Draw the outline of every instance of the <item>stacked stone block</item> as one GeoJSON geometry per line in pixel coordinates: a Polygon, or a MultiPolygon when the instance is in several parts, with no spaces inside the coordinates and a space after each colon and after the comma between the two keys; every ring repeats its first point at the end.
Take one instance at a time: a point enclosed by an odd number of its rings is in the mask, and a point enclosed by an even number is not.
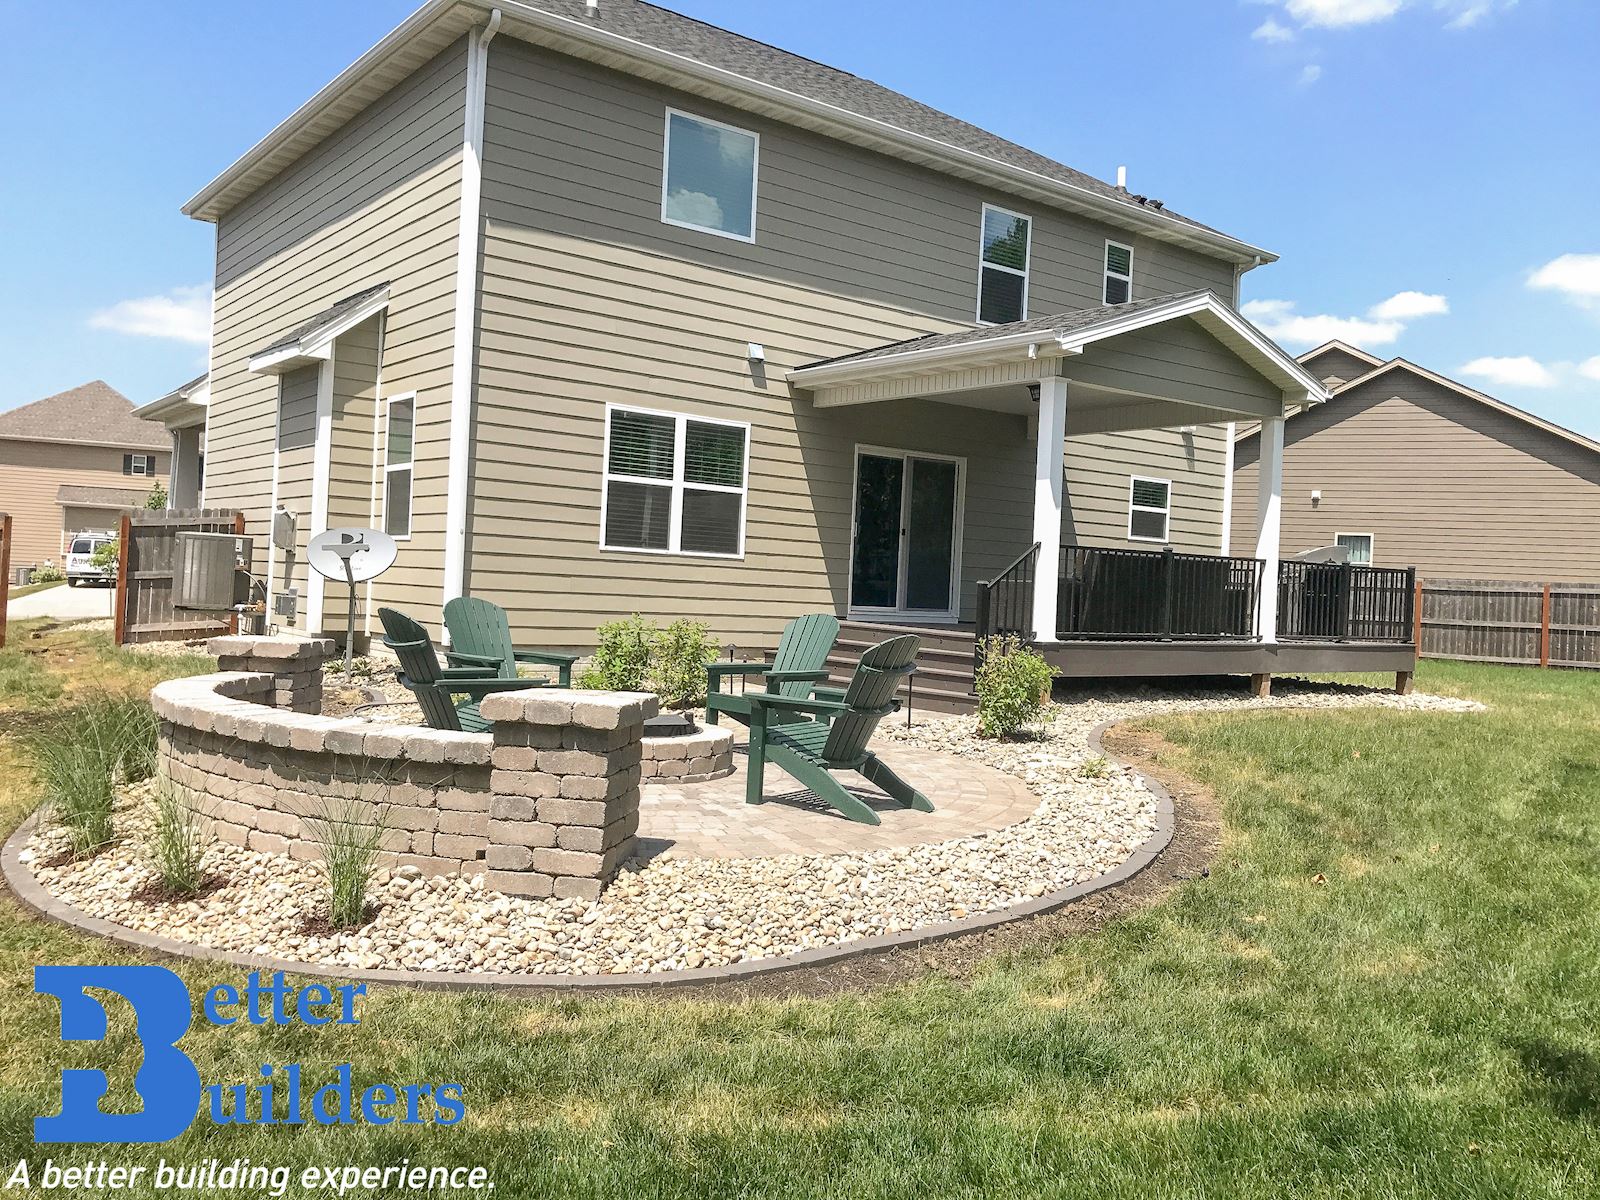
{"type": "Polygon", "coordinates": [[[688,736],[645,738],[643,744],[642,776],[648,782],[691,784],[722,778],[734,771],[733,731],[725,727],[707,726],[688,736]]]}
{"type": "Polygon", "coordinates": [[[273,694],[270,702],[273,707],[309,714],[319,713],[322,705],[322,666],[336,651],[332,639],[295,639],[283,637],[228,636],[209,640],[208,651],[219,658],[219,668],[222,672],[263,674],[271,677],[273,694]]]}
{"type": "Polygon", "coordinates": [[[635,854],[639,812],[643,722],[658,711],[655,696],[540,689],[536,691],[487,696],[480,711],[495,723],[486,861],[490,886],[512,895],[596,899],[622,863],[635,854]]]}

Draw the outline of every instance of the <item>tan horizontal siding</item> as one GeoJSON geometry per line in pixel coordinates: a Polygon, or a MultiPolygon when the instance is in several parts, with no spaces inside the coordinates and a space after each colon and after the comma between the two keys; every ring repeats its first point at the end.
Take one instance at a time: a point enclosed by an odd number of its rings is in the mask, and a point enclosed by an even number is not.
{"type": "MultiPolygon", "coordinates": [[[[1600,456],[1428,381],[1396,370],[1287,422],[1281,542],[1286,553],[1332,543],[1336,533],[1372,533],[1375,563],[1386,566],[1415,566],[1425,576],[1600,582],[1600,456]],[[1311,491],[1321,490],[1321,503],[1312,505],[1311,491]]],[[[1234,537],[1254,540],[1258,447],[1253,438],[1240,444],[1236,461],[1234,537]]]]}
{"type": "MultiPolygon", "coordinates": [[[[88,518],[87,510],[76,506],[68,513],[56,502],[62,485],[109,487],[139,493],[169,482],[170,453],[156,452],[156,477],[133,477],[122,475],[123,451],[119,448],[7,439],[0,439],[0,510],[13,516],[12,566],[37,566],[48,560],[59,565],[63,562],[62,545],[64,535],[80,531],[72,522],[88,518]]],[[[115,528],[114,522],[99,527],[115,528]]],[[[102,520],[105,510],[98,510],[102,520]]]]}

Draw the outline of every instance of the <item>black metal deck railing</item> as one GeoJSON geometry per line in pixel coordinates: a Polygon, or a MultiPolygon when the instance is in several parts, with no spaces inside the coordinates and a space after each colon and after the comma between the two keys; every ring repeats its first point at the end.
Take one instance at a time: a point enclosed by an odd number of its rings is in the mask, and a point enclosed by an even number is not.
{"type": "Polygon", "coordinates": [[[1063,550],[1058,601],[1058,636],[1063,639],[1250,639],[1257,634],[1257,603],[1263,564],[1259,559],[1182,553],[1173,550],[1151,551],[1066,546],[1063,550]]]}
{"type": "Polygon", "coordinates": [[[1278,633],[1281,640],[1352,641],[1410,643],[1414,637],[1416,569],[1384,568],[1352,564],[1287,561],[1280,563],[1278,633]]]}
{"type": "Polygon", "coordinates": [[[1037,542],[991,580],[978,582],[977,588],[975,623],[978,642],[987,636],[1012,634],[1030,640],[1034,638],[1033,619],[1034,582],[1040,546],[1037,542]]]}

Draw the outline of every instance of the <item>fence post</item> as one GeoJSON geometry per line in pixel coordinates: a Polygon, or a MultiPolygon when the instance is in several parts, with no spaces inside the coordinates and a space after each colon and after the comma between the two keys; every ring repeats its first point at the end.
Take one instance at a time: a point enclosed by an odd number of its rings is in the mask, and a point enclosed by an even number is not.
{"type": "Polygon", "coordinates": [[[1171,546],[1163,548],[1163,585],[1161,619],[1158,633],[1164,638],[1170,638],[1172,632],[1175,579],[1175,554],[1171,546]]]}
{"type": "Polygon", "coordinates": [[[1423,579],[1416,576],[1416,568],[1411,568],[1411,574],[1414,578],[1413,595],[1413,619],[1414,641],[1417,659],[1421,658],[1423,654],[1424,620],[1425,588],[1423,579]]]}
{"type": "Polygon", "coordinates": [[[8,514],[0,513],[0,650],[6,645],[7,609],[9,599],[12,526],[12,517],[8,514]]]}
{"type": "Polygon", "coordinates": [[[1346,641],[1350,639],[1350,629],[1352,605],[1351,596],[1353,585],[1353,565],[1347,561],[1339,565],[1337,588],[1335,600],[1335,627],[1337,640],[1346,641]]]}
{"type": "MultiPolygon", "coordinates": [[[[246,530],[245,517],[242,510],[235,513],[234,522],[234,533],[239,536],[243,536],[246,530]]],[[[239,613],[236,611],[231,614],[229,621],[229,635],[238,635],[240,618],[239,613]]],[[[249,598],[249,593],[247,589],[247,601],[249,598]]]]}
{"type": "Polygon", "coordinates": [[[126,605],[129,592],[129,571],[131,518],[125,512],[120,519],[119,530],[117,579],[114,598],[114,645],[123,646],[126,629],[126,605]]]}
{"type": "Polygon", "coordinates": [[[1541,668],[1547,668],[1549,663],[1552,599],[1552,585],[1548,584],[1543,585],[1541,613],[1541,625],[1539,645],[1539,664],[1541,668]]]}

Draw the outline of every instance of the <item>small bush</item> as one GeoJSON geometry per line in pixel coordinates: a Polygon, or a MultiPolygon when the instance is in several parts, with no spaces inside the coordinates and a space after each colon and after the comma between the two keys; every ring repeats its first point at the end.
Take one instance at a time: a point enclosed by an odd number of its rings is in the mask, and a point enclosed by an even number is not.
{"type": "Polygon", "coordinates": [[[69,834],[74,854],[90,854],[113,840],[112,809],[117,786],[142,780],[154,773],[157,720],[148,703],[135,697],[101,697],[66,712],[61,721],[30,737],[28,747],[36,765],[47,809],[69,834]]]}
{"type": "Polygon", "coordinates": [[[1079,767],[1079,774],[1085,778],[1096,779],[1102,778],[1108,775],[1110,767],[1107,759],[1102,756],[1094,756],[1085,760],[1079,767]]]}
{"type": "Polygon", "coordinates": [[[164,892],[173,897],[191,897],[198,893],[203,879],[201,863],[210,840],[209,824],[192,794],[164,779],[157,783],[152,801],[153,821],[147,840],[147,849],[164,892]]]}
{"type": "Polygon", "coordinates": [[[144,502],[144,506],[146,510],[154,511],[167,509],[169,497],[166,487],[159,482],[153,485],[144,502]]]}
{"type": "Polygon", "coordinates": [[[41,566],[34,568],[29,577],[30,584],[38,584],[58,582],[63,581],[66,577],[64,569],[53,564],[47,563],[41,566]]]}
{"type": "Polygon", "coordinates": [[[597,647],[590,666],[578,678],[578,687],[595,690],[643,691],[649,669],[652,643],[657,632],[654,624],[636,614],[628,618],[603,624],[597,629],[597,647]]]}
{"type": "Polygon", "coordinates": [[[706,664],[716,658],[718,651],[704,622],[680,619],[652,639],[647,681],[649,689],[655,692],[665,707],[687,708],[704,700],[707,683],[706,664]]]}
{"type": "Polygon", "coordinates": [[[96,545],[91,555],[91,565],[109,577],[114,576],[117,572],[120,555],[120,542],[115,539],[96,545]]]}
{"type": "Polygon", "coordinates": [[[371,797],[369,786],[355,782],[348,793],[321,798],[317,812],[303,816],[308,832],[321,851],[329,887],[327,917],[334,928],[348,928],[360,925],[367,919],[367,895],[387,824],[387,805],[385,797],[371,797]]]}
{"type": "Polygon", "coordinates": [[[991,737],[1008,737],[1047,718],[1050,690],[1054,673],[1046,661],[1014,635],[985,638],[982,665],[976,673],[979,733],[991,737]]]}

